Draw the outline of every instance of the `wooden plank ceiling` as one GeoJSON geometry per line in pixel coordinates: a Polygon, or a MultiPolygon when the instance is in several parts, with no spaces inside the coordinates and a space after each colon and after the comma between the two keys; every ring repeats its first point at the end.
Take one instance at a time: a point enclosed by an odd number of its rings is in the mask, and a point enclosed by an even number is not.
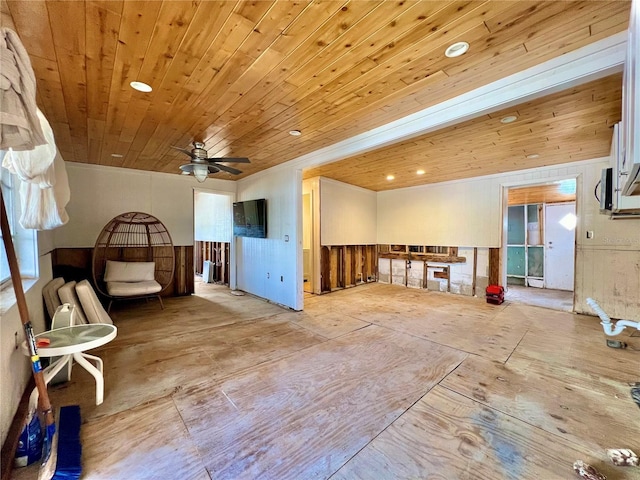
{"type": "Polygon", "coordinates": [[[613,125],[621,119],[622,74],[616,74],[575,88],[475,119],[403,142],[306,171],[305,178],[323,176],[378,191],[498,173],[596,158],[609,155],[613,125]],[[518,117],[511,123],[505,124],[500,121],[509,116],[518,117]],[[393,179],[387,180],[389,174],[393,179]]]}
{"type": "Polygon", "coordinates": [[[576,200],[576,186],[575,181],[565,181],[567,180],[547,184],[524,187],[513,187],[508,190],[508,206],[531,204],[571,202],[576,200]]]}
{"type": "MultiPolygon", "coordinates": [[[[193,140],[205,141],[209,156],[247,156],[252,164],[239,166],[246,176],[379,126],[626,29],[630,1],[253,1],[72,1],[2,0],[2,24],[15,27],[30,55],[38,82],[38,104],[52,124],[60,150],[67,161],[176,173],[188,157],[170,148],[171,144],[187,148],[193,140]],[[458,58],[447,58],[442,54],[447,46],[460,39],[471,43],[470,52],[458,58]],[[128,84],[137,79],[155,88],[150,94],[133,91],[128,84]],[[293,128],[303,132],[298,138],[287,134],[293,128]]],[[[611,121],[615,94],[600,91],[592,98],[590,108],[603,114],[599,121],[611,121]]],[[[489,118],[461,126],[489,141],[502,135],[489,118]]],[[[584,132],[562,137],[572,144],[560,148],[571,153],[564,162],[583,158],[579,151],[602,151],[595,147],[583,148],[584,132]]],[[[532,117],[533,127],[558,138],[558,123],[532,117]]],[[[501,170],[521,168],[523,162],[495,156],[493,163],[504,163],[501,170]]],[[[377,190],[390,186],[372,179],[364,183],[377,190]]],[[[474,175],[484,173],[484,161],[473,162],[474,175]]],[[[468,169],[452,165],[452,175],[466,176],[468,169]]],[[[594,112],[592,134],[603,137],[594,112]]],[[[366,186],[357,178],[362,172],[358,167],[350,183],[366,186]]],[[[439,153],[442,170],[447,170],[450,162],[439,153]]],[[[444,177],[423,175],[418,184],[444,177]]],[[[570,118],[574,110],[567,104],[561,115],[570,118]]],[[[545,145],[536,144],[526,148],[543,152],[545,145]]],[[[459,128],[446,130],[460,141],[459,128]]]]}

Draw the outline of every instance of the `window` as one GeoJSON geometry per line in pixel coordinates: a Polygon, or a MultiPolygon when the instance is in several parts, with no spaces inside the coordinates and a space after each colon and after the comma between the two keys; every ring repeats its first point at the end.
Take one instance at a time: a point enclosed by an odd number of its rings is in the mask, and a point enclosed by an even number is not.
{"type": "MultiPolygon", "coordinates": [[[[10,174],[6,169],[0,167],[1,171],[0,180],[3,198],[6,210],[15,251],[17,256],[22,278],[36,278],[38,274],[38,267],[36,233],[32,230],[25,230],[19,224],[18,220],[20,212],[18,189],[18,183],[14,175],[10,174]]],[[[4,242],[0,241],[0,287],[4,288],[11,285],[10,274],[6,252],[4,246],[4,242]]]]}
{"type": "MultiPolygon", "coordinates": [[[[10,228],[12,232],[14,231],[13,224],[13,183],[12,177],[6,169],[2,168],[1,171],[1,186],[3,198],[7,212],[8,219],[10,228]]],[[[0,285],[4,285],[10,277],[10,274],[7,257],[4,245],[4,241],[0,245],[0,285]]],[[[2,233],[0,231],[0,238],[2,237],[2,233]]]]}

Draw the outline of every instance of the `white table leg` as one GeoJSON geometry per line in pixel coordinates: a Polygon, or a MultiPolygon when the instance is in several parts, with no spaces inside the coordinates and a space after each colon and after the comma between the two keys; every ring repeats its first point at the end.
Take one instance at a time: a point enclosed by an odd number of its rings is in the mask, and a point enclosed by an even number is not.
{"type": "Polygon", "coordinates": [[[73,354],[73,358],[95,378],[96,384],[96,405],[100,405],[103,401],[104,384],[104,380],[102,372],[102,360],[90,355],[85,354],[78,352],[73,354]],[[84,356],[94,359],[98,359],[99,361],[98,365],[99,369],[90,363],[84,356]]]}
{"type": "Polygon", "coordinates": [[[87,353],[81,352],[80,354],[84,357],[93,360],[95,363],[96,368],[99,370],[102,375],[103,373],[103,362],[101,358],[96,356],[91,355],[87,353]]]}
{"type": "Polygon", "coordinates": [[[70,364],[72,355],[69,354],[61,356],[55,363],[53,363],[43,370],[43,374],[45,382],[45,385],[48,385],[58,372],[66,365],[69,369],[70,364]]]}

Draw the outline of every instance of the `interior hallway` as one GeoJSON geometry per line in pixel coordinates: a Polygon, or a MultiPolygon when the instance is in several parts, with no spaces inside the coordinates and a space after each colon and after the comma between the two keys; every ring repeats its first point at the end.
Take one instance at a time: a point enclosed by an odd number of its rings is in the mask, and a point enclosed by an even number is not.
{"type": "MultiPolygon", "coordinates": [[[[105,402],[96,408],[94,379],[76,365],[71,383],[51,389],[53,405],[81,403],[84,479],[373,479],[441,478],[446,479],[573,479],[572,462],[580,459],[597,467],[610,480],[640,477],[640,469],[612,467],[606,459],[605,448],[636,448],[640,433],[639,411],[629,394],[628,381],[639,381],[639,351],[607,349],[598,319],[518,304],[489,305],[481,299],[389,285],[371,284],[305,299],[305,312],[293,312],[247,295],[234,297],[225,286],[196,283],[197,296],[165,299],[165,311],[156,303],[119,303],[111,313],[119,330],[116,340],[94,352],[103,358],[105,367],[105,402]]],[[[36,470],[23,469],[15,479],[35,478],[36,470]]],[[[627,336],[623,340],[640,349],[640,338],[627,336]]]]}

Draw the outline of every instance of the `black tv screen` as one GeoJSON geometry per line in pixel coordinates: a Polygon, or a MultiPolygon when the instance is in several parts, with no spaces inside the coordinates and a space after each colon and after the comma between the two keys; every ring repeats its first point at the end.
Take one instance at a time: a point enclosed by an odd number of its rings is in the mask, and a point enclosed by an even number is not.
{"type": "Polygon", "coordinates": [[[241,202],[237,202],[233,204],[233,232],[234,236],[239,236],[261,238],[266,238],[267,234],[266,203],[266,199],[258,199],[241,202]]]}

